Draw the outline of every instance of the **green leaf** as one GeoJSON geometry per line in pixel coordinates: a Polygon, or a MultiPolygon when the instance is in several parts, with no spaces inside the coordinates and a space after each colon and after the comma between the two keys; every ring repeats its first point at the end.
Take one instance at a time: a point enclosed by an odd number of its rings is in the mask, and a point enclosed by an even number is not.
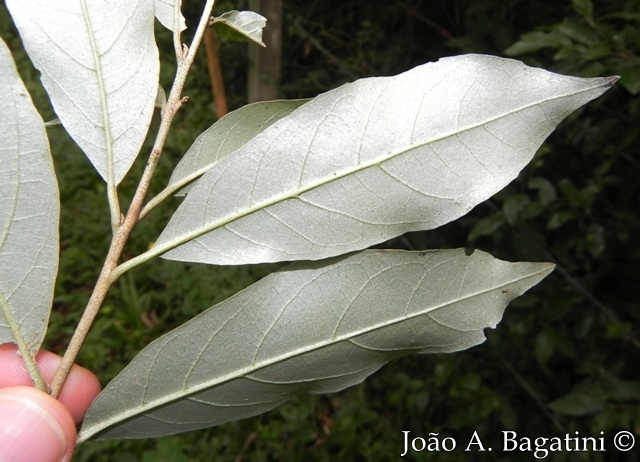
{"type": "Polygon", "coordinates": [[[605,370],[602,370],[599,377],[602,383],[603,393],[607,398],[608,401],[617,402],[640,401],[640,382],[631,380],[625,380],[621,379],[615,375],[610,373],[605,370]]]}
{"type": "Polygon", "coordinates": [[[561,210],[563,211],[556,212],[551,216],[547,223],[546,228],[550,230],[556,229],[561,227],[565,224],[575,219],[576,219],[576,213],[571,210],[561,210]]]}
{"type": "Polygon", "coordinates": [[[518,61],[482,55],[467,55],[439,60],[393,77],[362,79],[322,95],[298,108],[209,169],[192,189],[146,257],[161,254],[168,259],[219,264],[240,264],[302,259],[320,259],[362,249],[408,232],[435,228],[462,216],[514,180],[558,123],[570,112],[603,93],[617,78],[586,79],[563,76],[526,66],[518,61]]]}
{"type": "Polygon", "coordinates": [[[600,388],[597,385],[586,382],[579,385],[570,393],[562,397],[555,400],[548,404],[549,408],[558,413],[563,415],[574,416],[584,416],[593,414],[603,409],[606,404],[605,398],[600,388]]]}
{"type": "Polygon", "coordinates": [[[593,15],[593,4],[591,0],[572,0],[572,5],[575,12],[584,17],[591,18],[593,15]]]}
{"type": "Polygon", "coordinates": [[[505,50],[505,54],[508,56],[517,56],[535,52],[545,48],[558,48],[566,44],[567,40],[557,33],[553,31],[548,32],[544,31],[534,31],[522,35],[519,41],[515,43],[505,50]]]}
{"type": "Polygon", "coordinates": [[[629,21],[635,21],[640,22],[640,13],[629,11],[616,11],[618,12],[613,12],[602,16],[602,20],[617,19],[621,19],[629,21]]]}
{"type": "Polygon", "coordinates": [[[524,210],[529,206],[531,202],[529,198],[526,194],[521,193],[510,196],[503,205],[502,209],[504,216],[506,220],[509,224],[514,224],[519,221],[524,210]]]}
{"type": "Polygon", "coordinates": [[[9,50],[4,42],[0,39],[0,127],[3,143],[0,147],[1,166],[0,171],[0,297],[4,299],[9,312],[0,309],[0,343],[16,342],[16,331],[12,332],[11,323],[20,333],[33,355],[38,351],[45,334],[51,308],[58,263],[59,241],[58,227],[59,221],[59,193],[44,124],[18,74],[9,50]]]}
{"type": "Polygon", "coordinates": [[[530,189],[538,189],[539,198],[540,202],[544,205],[548,205],[557,199],[557,194],[555,188],[551,182],[547,179],[542,177],[534,177],[529,180],[528,185],[530,189]]]}
{"type": "Polygon", "coordinates": [[[185,195],[194,184],[192,182],[208,171],[213,164],[240,148],[252,138],[309,100],[295,100],[285,101],[277,101],[261,102],[247,105],[226,115],[214,124],[197,138],[176,167],[170,179],[168,187],[175,190],[180,189],[179,196],[185,195]]]}
{"type": "Polygon", "coordinates": [[[469,242],[472,242],[483,236],[492,236],[506,223],[504,215],[500,213],[497,213],[477,220],[470,230],[467,238],[469,242]]]}
{"type": "Polygon", "coordinates": [[[633,95],[637,95],[640,91],[640,64],[638,65],[632,66],[624,68],[620,71],[621,76],[620,81],[621,85],[628,91],[633,95]]]}
{"type": "Polygon", "coordinates": [[[114,184],[118,184],[132,165],[146,136],[156,100],[159,75],[159,58],[154,36],[154,3],[146,0],[116,0],[108,2],[73,0],[62,2],[52,2],[44,0],[8,0],[7,4],[25,47],[34,65],[42,74],[42,83],[48,93],[57,115],[67,131],[85,153],[101,176],[107,181],[112,178],[114,184]]]}
{"type": "Polygon", "coordinates": [[[484,342],[484,328],[496,326],[509,302],[537,283],[553,270],[552,263],[506,263],[478,250],[468,257],[462,249],[419,252],[387,251],[367,251],[327,261],[294,264],[265,278],[151,343],[106,387],[88,411],[79,439],[144,438],[178,433],[212,426],[266,412],[300,393],[331,393],[359,383],[390,360],[406,355],[460,351],[484,342]]]}
{"type": "Polygon", "coordinates": [[[211,23],[216,33],[221,40],[240,42],[252,41],[264,47],[266,46],[262,41],[262,31],[266,24],[266,18],[252,11],[237,11],[233,10],[213,19],[211,23]]]}
{"type": "MultiPolygon", "coordinates": [[[[611,48],[608,44],[600,43],[601,44],[596,44],[586,47],[582,53],[582,56],[585,61],[589,61],[602,60],[611,56],[612,52],[611,48]]],[[[600,63],[593,63],[596,64],[602,64],[600,63]]]]}
{"type": "Polygon", "coordinates": [[[602,41],[597,32],[582,21],[570,19],[566,19],[556,27],[556,30],[578,44],[583,44],[589,46],[593,46],[598,44],[602,41]]]}

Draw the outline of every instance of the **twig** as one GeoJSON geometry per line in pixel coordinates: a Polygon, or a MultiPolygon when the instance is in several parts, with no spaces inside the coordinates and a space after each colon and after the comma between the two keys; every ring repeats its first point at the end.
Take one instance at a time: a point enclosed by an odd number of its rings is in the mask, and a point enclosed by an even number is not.
{"type": "Polygon", "coordinates": [[[421,22],[425,24],[434,31],[445,40],[450,41],[454,39],[453,35],[446,29],[433,21],[425,17],[418,12],[415,7],[406,4],[400,0],[395,0],[395,4],[396,3],[401,7],[406,10],[407,13],[414,17],[421,22]]]}
{"type": "Polygon", "coordinates": [[[532,398],[535,403],[550,420],[557,429],[563,433],[567,433],[560,421],[551,413],[538,394],[519,373],[514,367],[490,341],[489,343],[493,351],[504,365],[512,374],[522,389],[532,398]]]}
{"type": "Polygon", "coordinates": [[[297,21],[292,24],[297,31],[304,39],[308,40],[311,45],[327,58],[327,62],[334,64],[343,69],[348,76],[352,78],[356,78],[360,76],[356,73],[360,70],[355,66],[343,60],[326,49],[318,39],[313,36],[297,21]]]}
{"type": "MultiPolygon", "coordinates": [[[[157,136],[146,166],[128,211],[113,238],[102,269],[93,292],[62,360],[57,370],[51,385],[51,395],[57,397],[74,363],[78,353],[103,302],[110,288],[122,273],[113,274],[126,243],[133,229],[139,220],[141,210],[160,156],[167,138],[170,126],[177,112],[187,99],[181,96],[188,72],[200,44],[210,16],[215,0],[207,0],[201,19],[195,34],[190,48],[180,46],[180,33],[175,31],[179,26],[177,20],[179,12],[174,16],[174,43],[178,59],[178,65],[174,83],[166,103],[161,112],[161,121],[157,136]]],[[[176,2],[177,10],[181,2],[176,2]]]]}

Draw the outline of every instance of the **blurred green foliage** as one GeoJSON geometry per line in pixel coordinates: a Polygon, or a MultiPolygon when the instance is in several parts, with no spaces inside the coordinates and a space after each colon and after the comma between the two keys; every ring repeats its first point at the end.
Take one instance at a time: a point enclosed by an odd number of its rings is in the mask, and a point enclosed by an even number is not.
{"type": "MultiPolygon", "coordinates": [[[[537,287],[511,304],[497,330],[488,332],[486,344],[455,355],[413,356],[394,362],[357,387],[335,395],[299,397],[265,415],[198,432],[155,440],[86,443],[77,450],[78,461],[397,461],[403,449],[403,429],[426,438],[430,432],[455,438],[460,446],[453,452],[413,453],[406,460],[532,460],[532,453],[498,452],[502,429],[530,437],[574,435],[611,437],[616,430],[628,430],[640,438],[640,301],[640,181],[640,3],[636,0],[529,0],[397,0],[386,2],[323,0],[285,0],[282,97],[309,97],[358,77],[393,74],[446,55],[474,52],[511,56],[553,71],[582,76],[621,75],[620,84],[564,122],[514,183],[460,220],[434,231],[403,236],[386,245],[397,248],[477,247],[507,260],[540,260],[557,262],[557,270],[537,287]],[[474,431],[493,452],[462,452],[474,431]]],[[[98,373],[106,383],[149,341],[268,273],[273,267],[223,268],[158,261],[127,274],[113,290],[82,352],[80,362],[98,373]]],[[[92,288],[108,243],[109,224],[103,183],[60,127],[49,129],[63,199],[62,260],[47,348],[62,352],[92,288]]],[[[214,121],[204,55],[194,66],[184,93],[192,98],[176,121],[151,194],[160,190],[180,156],[200,132],[214,121]]],[[[237,108],[245,101],[246,47],[235,44],[221,44],[222,62],[230,105],[237,108]]],[[[4,8],[0,3],[0,31],[14,53],[22,75],[45,119],[54,118],[36,74],[29,65],[4,8]]],[[[143,220],[125,254],[128,258],[151,244],[171,213],[174,201],[143,220]]],[[[549,460],[639,461],[639,449],[618,453],[607,439],[606,453],[555,453],[549,460]]],[[[160,48],[164,53],[161,82],[167,89],[174,73],[170,36],[158,28],[160,48]]],[[[141,157],[121,189],[122,200],[130,196],[145,160],[141,157]]],[[[197,20],[201,1],[184,0],[188,25],[197,20]]],[[[218,3],[215,12],[246,8],[246,3],[227,0],[218,3]]]]}

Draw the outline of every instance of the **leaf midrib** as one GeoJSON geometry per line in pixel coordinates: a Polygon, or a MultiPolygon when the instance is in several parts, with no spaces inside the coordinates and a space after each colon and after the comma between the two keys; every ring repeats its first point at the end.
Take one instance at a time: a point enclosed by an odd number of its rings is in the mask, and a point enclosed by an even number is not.
{"type": "Polygon", "coordinates": [[[89,40],[89,44],[95,68],[96,80],[98,87],[100,107],[102,115],[106,154],[106,172],[107,176],[106,180],[109,185],[116,185],[113,145],[111,134],[111,130],[110,117],[103,71],[98,47],[94,35],[90,16],[85,0],[80,1],[83,17],[89,40]]]}

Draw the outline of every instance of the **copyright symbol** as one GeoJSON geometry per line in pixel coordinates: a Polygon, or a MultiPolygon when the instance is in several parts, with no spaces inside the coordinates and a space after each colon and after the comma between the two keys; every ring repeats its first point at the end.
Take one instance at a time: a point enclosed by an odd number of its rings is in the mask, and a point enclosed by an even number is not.
{"type": "Polygon", "coordinates": [[[613,441],[615,448],[621,451],[628,451],[632,449],[635,443],[635,439],[632,433],[628,431],[619,431],[615,436],[613,441]]]}

